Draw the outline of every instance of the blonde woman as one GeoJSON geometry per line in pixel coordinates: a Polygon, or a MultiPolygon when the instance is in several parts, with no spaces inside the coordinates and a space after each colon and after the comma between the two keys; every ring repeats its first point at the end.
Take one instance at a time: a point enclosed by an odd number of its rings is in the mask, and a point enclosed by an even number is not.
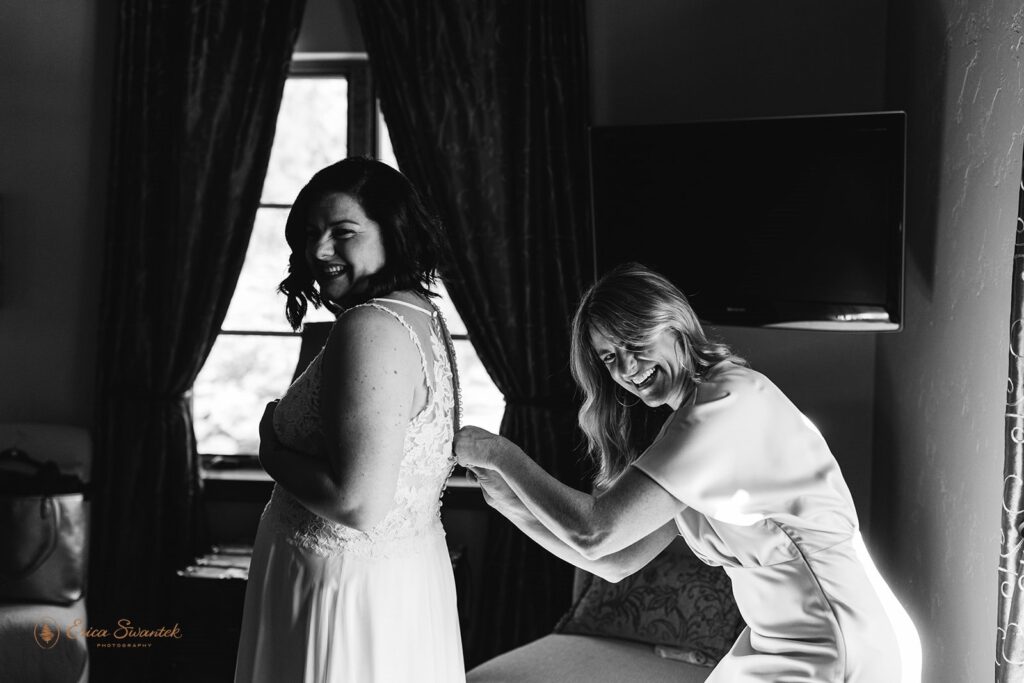
{"type": "Polygon", "coordinates": [[[488,501],[534,539],[565,560],[614,581],[639,570],[679,534],[707,564],[723,566],[731,579],[737,604],[748,626],[708,679],[714,683],[786,681],[919,682],[920,648],[912,623],[877,572],[862,541],[851,495],[835,460],[820,433],[767,377],[751,369],[726,346],[710,342],[683,294],[663,276],[632,263],[609,273],[584,295],[573,322],[571,361],[573,374],[585,398],[578,418],[598,465],[595,495],[577,491],[554,480],[512,442],[471,426],[460,431],[455,442],[458,461],[478,473],[488,501]],[[642,452],[630,430],[629,412],[668,405],[673,411],[654,442],[642,452]]]}

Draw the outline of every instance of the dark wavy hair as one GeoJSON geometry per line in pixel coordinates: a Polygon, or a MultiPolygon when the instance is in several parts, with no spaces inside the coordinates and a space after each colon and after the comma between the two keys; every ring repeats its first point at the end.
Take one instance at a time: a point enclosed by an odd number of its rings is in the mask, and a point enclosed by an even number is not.
{"type": "Polygon", "coordinates": [[[726,359],[747,366],[746,361],[733,353],[729,346],[709,340],[684,294],[665,277],[638,263],[626,263],[609,271],[585,292],[579,304],[572,323],[570,361],[572,374],[583,394],[583,402],[578,414],[580,427],[588,442],[589,452],[597,467],[594,483],[599,489],[607,486],[639,456],[644,437],[637,432],[634,410],[650,410],[641,403],[635,407],[626,407],[616,395],[621,391],[592,347],[591,332],[596,331],[623,348],[639,350],[649,347],[655,337],[665,331],[671,331],[678,340],[688,393],[701,383],[710,368],[726,359]]]}
{"type": "Polygon", "coordinates": [[[281,282],[278,291],[286,295],[286,317],[293,329],[298,330],[310,304],[317,308],[328,303],[323,301],[313,275],[306,261],[306,222],[311,207],[327,194],[346,193],[357,201],[368,218],[380,226],[385,255],[385,266],[368,278],[361,302],[398,290],[413,290],[428,296],[437,296],[428,290],[449,255],[442,223],[427,207],[421,195],[405,176],[390,166],[374,159],[363,157],[350,157],[326,167],[315,174],[297,195],[288,216],[285,230],[286,240],[291,250],[287,277],[281,282]]]}

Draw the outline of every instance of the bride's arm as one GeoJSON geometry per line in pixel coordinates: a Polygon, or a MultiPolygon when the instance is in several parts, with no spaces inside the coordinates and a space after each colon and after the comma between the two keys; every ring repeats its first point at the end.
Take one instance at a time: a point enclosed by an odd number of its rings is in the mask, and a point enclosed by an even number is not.
{"type": "Polygon", "coordinates": [[[285,447],[278,441],[273,426],[273,415],[278,401],[273,401],[267,405],[259,430],[260,435],[259,458],[262,467],[272,479],[302,502],[304,506],[320,516],[338,523],[345,523],[336,516],[335,502],[340,494],[330,476],[329,468],[325,459],[285,447]]]}
{"type": "Polygon", "coordinates": [[[503,515],[525,534],[545,549],[566,562],[614,583],[634,573],[645,566],[679,535],[674,521],[670,521],[654,532],[621,551],[596,559],[588,559],[557,537],[535,517],[494,470],[472,469],[473,473],[480,484],[484,499],[489,505],[503,515]]]}
{"type": "Polygon", "coordinates": [[[416,388],[423,385],[423,374],[418,353],[406,330],[388,314],[367,307],[352,310],[341,317],[333,328],[325,349],[321,369],[320,410],[325,442],[323,458],[268,447],[266,459],[261,451],[261,462],[273,478],[313,512],[346,526],[366,530],[379,522],[392,507],[407,426],[413,412],[416,388]]]}

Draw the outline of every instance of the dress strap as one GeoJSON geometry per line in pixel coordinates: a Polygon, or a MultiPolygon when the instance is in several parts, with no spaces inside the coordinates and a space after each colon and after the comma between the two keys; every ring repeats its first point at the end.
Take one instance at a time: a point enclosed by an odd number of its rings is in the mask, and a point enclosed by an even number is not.
{"type": "MultiPolygon", "coordinates": [[[[395,300],[378,298],[367,302],[347,309],[350,310],[361,307],[371,307],[384,312],[392,316],[405,328],[416,347],[420,357],[421,367],[428,393],[427,400],[427,407],[433,401],[434,395],[434,388],[430,378],[426,356],[419,337],[402,315],[397,312],[375,302],[382,301],[397,303],[405,303],[395,300]]],[[[419,308],[409,304],[404,304],[413,308],[419,308]]]]}
{"type": "Polygon", "coordinates": [[[379,297],[371,300],[371,303],[375,301],[392,303],[407,307],[416,310],[432,317],[434,316],[434,311],[425,309],[419,306],[395,299],[379,297]]]}

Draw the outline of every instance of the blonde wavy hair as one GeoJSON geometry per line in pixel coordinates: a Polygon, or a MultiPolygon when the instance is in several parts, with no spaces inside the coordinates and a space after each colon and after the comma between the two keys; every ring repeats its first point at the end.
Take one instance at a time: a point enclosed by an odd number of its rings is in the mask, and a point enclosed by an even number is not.
{"type": "Polygon", "coordinates": [[[640,455],[640,449],[646,446],[636,432],[634,411],[649,410],[643,403],[624,405],[618,397],[626,393],[612,379],[607,368],[592,348],[591,335],[595,331],[622,348],[638,351],[649,347],[656,336],[667,330],[675,334],[679,342],[686,385],[684,395],[689,395],[702,381],[710,368],[726,360],[745,366],[747,362],[735,354],[728,345],[710,341],[684,294],[665,277],[638,263],[627,263],[610,270],[584,293],[573,319],[570,356],[571,372],[583,395],[583,402],[578,414],[579,424],[587,440],[589,453],[596,466],[594,484],[599,489],[606,487],[640,455]]]}

